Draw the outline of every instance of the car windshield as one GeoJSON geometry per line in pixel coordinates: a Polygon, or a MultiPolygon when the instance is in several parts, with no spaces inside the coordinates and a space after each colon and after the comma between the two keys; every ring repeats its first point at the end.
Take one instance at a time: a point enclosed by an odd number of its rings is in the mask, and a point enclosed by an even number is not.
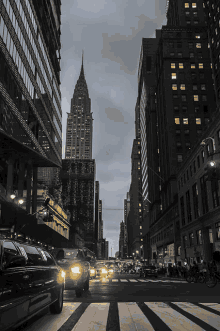
{"type": "Polygon", "coordinates": [[[79,253],[78,249],[74,250],[68,250],[64,249],[66,250],[59,250],[56,255],[56,259],[58,260],[62,260],[64,259],[68,260],[77,259],[80,257],[81,257],[79,253]]]}

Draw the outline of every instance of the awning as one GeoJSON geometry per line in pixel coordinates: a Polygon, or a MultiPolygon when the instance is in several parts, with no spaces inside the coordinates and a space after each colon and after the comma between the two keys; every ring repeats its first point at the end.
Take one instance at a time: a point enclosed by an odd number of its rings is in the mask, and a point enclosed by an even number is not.
{"type": "Polygon", "coordinates": [[[0,149],[0,158],[5,157],[9,157],[13,154],[20,156],[22,156],[29,159],[33,161],[33,166],[40,167],[61,167],[61,163],[57,163],[45,157],[38,152],[33,150],[33,149],[23,144],[11,136],[6,133],[1,127],[0,130],[0,142],[1,140],[0,149]]]}

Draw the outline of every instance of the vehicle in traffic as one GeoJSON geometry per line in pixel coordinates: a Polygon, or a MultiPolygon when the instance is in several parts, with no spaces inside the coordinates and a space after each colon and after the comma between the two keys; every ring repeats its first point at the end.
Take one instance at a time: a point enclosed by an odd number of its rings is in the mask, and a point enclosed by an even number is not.
{"type": "Polygon", "coordinates": [[[63,306],[63,297],[65,274],[61,267],[57,263],[51,254],[41,246],[5,237],[0,237],[0,323],[0,331],[13,330],[49,306],[51,313],[57,314],[61,313],[63,306]]]}
{"type": "Polygon", "coordinates": [[[96,270],[96,277],[105,277],[105,279],[108,275],[108,269],[105,264],[104,262],[96,262],[95,268],[96,270]]]}
{"type": "Polygon", "coordinates": [[[82,295],[83,291],[88,291],[89,289],[90,269],[90,265],[89,260],[90,262],[91,257],[86,257],[83,250],[78,248],[58,248],[53,251],[54,255],[58,264],[64,270],[65,274],[65,290],[75,290],[76,296],[79,297],[82,295]]]}
{"type": "Polygon", "coordinates": [[[147,277],[152,277],[152,276],[156,278],[158,277],[158,272],[156,267],[152,265],[148,265],[150,266],[143,266],[141,267],[139,273],[140,271],[140,277],[143,277],[144,275],[145,279],[147,277]]]}

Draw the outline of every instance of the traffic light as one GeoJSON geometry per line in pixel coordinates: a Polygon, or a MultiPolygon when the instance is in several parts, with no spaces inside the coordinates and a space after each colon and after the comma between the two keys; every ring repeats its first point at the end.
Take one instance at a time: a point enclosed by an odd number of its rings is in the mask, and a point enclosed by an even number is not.
{"type": "Polygon", "coordinates": [[[218,180],[220,179],[220,161],[218,160],[211,160],[213,161],[208,161],[204,169],[205,171],[205,180],[209,181],[213,181],[218,180]]]}

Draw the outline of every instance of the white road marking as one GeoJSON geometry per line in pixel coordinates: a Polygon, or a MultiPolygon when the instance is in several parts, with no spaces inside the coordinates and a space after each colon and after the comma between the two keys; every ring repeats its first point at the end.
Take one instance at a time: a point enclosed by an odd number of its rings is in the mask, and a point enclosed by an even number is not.
{"type": "Polygon", "coordinates": [[[211,308],[215,310],[220,312],[220,304],[218,303],[200,303],[200,304],[211,308]]]}
{"type": "Polygon", "coordinates": [[[139,282],[135,279],[129,279],[130,282],[139,282]]]}
{"type": "Polygon", "coordinates": [[[128,280],[126,279],[120,279],[121,282],[128,282],[128,280]]]}
{"type": "Polygon", "coordinates": [[[88,331],[86,330],[93,331],[105,331],[107,322],[109,307],[109,303],[94,303],[90,304],[82,315],[79,320],[75,326],[72,330],[73,331],[88,331]]]}
{"type": "Polygon", "coordinates": [[[196,324],[187,318],[183,315],[176,311],[165,303],[161,302],[145,302],[145,303],[169,328],[173,331],[184,331],[188,330],[199,331],[206,331],[200,327],[196,324]]]}
{"type": "Polygon", "coordinates": [[[219,319],[215,318],[217,317],[217,315],[197,306],[192,303],[185,302],[183,307],[181,307],[181,303],[176,302],[175,305],[176,305],[181,308],[185,311],[202,320],[213,327],[218,329],[219,331],[220,329],[220,323],[219,319]]]}

